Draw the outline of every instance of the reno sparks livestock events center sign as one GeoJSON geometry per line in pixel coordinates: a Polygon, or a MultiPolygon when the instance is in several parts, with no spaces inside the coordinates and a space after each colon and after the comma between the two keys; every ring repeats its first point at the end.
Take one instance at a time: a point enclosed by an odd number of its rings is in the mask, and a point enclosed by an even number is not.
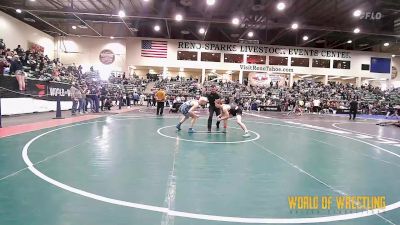
{"type": "Polygon", "coordinates": [[[307,48],[287,47],[278,46],[256,45],[241,44],[227,43],[207,43],[188,41],[178,41],[178,50],[187,50],[210,51],[224,52],[241,53],[268,54],[275,54],[285,56],[303,56],[314,57],[333,58],[350,59],[352,54],[348,51],[333,50],[321,49],[311,49],[307,48]]]}

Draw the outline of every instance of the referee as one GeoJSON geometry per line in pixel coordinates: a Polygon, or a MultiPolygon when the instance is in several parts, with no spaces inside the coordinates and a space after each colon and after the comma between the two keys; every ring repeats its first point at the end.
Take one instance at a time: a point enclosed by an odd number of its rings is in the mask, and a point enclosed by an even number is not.
{"type": "Polygon", "coordinates": [[[161,88],[156,92],[155,97],[156,102],[157,100],[157,115],[163,116],[163,112],[166,99],[166,92],[165,92],[163,87],[159,87],[161,88]]]}
{"type": "MultiPolygon", "coordinates": [[[[220,114],[220,109],[216,108],[215,104],[215,100],[220,99],[220,95],[217,93],[217,89],[215,85],[211,86],[211,92],[207,93],[206,96],[208,98],[209,104],[209,109],[208,126],[208,131],[211,132],[212,121],[214,112],[215,112],[216,116],[219,116],[220,114]]],[[[217,129],[219,129],[220,121],[217,121],[216,125],[217,129]]]]}
{"type": "Polygon", "coordinates": [[[353,99],[350,103],[349,118],[350,121],[352,119],[355,120],[357,113],[358,107],[358,103],[353,97],[353,99]],[[352,116],[353,114],[353,118],[352,116]]]}

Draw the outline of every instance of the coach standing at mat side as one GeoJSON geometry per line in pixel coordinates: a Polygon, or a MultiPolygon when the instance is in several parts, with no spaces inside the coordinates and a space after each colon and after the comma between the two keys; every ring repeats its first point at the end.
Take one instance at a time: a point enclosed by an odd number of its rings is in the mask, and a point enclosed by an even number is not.
{"type": "Polygon", "coordinates": [[[155,97],[156,102],[157,100],[157,115],[163,116],[161,115],[163,115],[163,111],[166,99],[166,94],[163,87],[162,87],[156,92],[155,97]]]}
{"type": "MultiPolygon", "coordinates": [[[[220,115],[220,109],[216,108],[215,104],[215,100],[220,99],[220,95],[217,92],[217,88],[214,84],[212,87],[211,85],[211,92],[207,93],[206,96],[208,98],[209,104],[209,114],[207,128],[208,126],[208,131],[211,132],[212,121],[214,112],[215,112],[217,117],[218,116],[220,115]]],[[[219,129],[220,121],[217,121],[216,125],[217,129],[219,129]]]]}

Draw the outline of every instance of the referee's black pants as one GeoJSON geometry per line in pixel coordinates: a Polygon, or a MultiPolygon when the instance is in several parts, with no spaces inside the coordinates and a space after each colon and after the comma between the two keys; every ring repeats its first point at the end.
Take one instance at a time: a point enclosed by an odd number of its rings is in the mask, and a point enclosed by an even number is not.
{"type": "MultiPolygon", "coordinates": [[[[216,116],[219,116],[220,114],[220,109],[219,109],[214,106],[209,105],[211,106],[209,106],[209,111],[208,126],[208,130],[211,130],[212,123],[212,119],[215,111],[216,116]]],[[[220,123],[219,120],[216,124],[217,128],[219,128],[220,123]]]]}
{"type": "Polygon", "coordinates": [[[162,117],[164,108],[165,103],[163,102],[157,102],[157,115],[161,115],[162,117]]]}
{"type": "Polygon", "coordinates": [[[349,114],[349,120],[353,119],[354,120],[355,120],[357,112],[357,109],[350,109],[349,114]],[[353,118],[352,116],[353,114],[353,118]]]}

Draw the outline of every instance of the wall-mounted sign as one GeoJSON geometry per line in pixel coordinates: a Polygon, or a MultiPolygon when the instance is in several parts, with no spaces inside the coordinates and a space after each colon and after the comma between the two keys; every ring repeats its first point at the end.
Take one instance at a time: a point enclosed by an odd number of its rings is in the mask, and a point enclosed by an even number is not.
{"type": "Polygon", "coordinates": [[[29,49],[34,52],[43,53],[44,53],[44,47],[40,45],[33,43],[30,42],[28,46],[29,46],[29,49]]]}
{"type": "Polygon", "coordinates": [[[267,72],[280,73],[291,73],[295,72],[293,68],[289,67],[280,66],[262,65],[249,65],[243,64],[241,65],[240,66],[240,70],[247,71],[267,72]]]}
{"type": "Polygon", "coordinates": [[[255,86],[270,86],[272,81],[272,84],[275,85],[278,83],[278,86],[284,86],[285,84],[285,75],[269,74],[265,73],[251,72],[250,74],[249,72],[248,78],[249,84],[255,86]]]}
{"type": "Polygon", "coordinates": [[[115,60],[115,55],[111,50],[105,49],[100,52],[99,58],[100,62],[106,65],[112,64],[115,60]]]}
{"type": "Polygon", "coordinates": [[[286,56],[306,56],[313,57],[334,58],[338,58],[347,59],[351,58],[351,53],[348,51],[325,49],[316,49],[293,47],[274,46],[262,45],[236,44],[237,43],[219,43],[187,41],[178,41],[178,49],[204,51],[232,52],[237,53],[260,54],[272,54],[286,56]]]}

